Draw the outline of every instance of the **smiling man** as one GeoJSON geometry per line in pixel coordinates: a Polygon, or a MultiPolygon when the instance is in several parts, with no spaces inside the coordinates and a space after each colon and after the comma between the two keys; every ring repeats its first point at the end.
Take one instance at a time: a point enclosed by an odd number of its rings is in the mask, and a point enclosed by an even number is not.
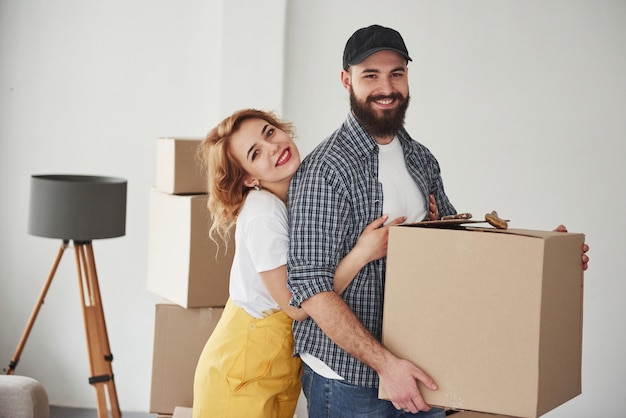
{"type": "Polygon", "coordinates": [[[391,28],[374,25],[356,31],[345,45],[341,83],[350,95],[351,111],[344,123],[306,158],[292,180],[289,192],[290,236],[290,253],[288,258],[289,288],[293,294],[291,304],[304,309],[311,318],[294,324],[295,352],[304,362],[303,389],[308,402],[309,417],[390,417],[397,416],[444,417],[444,410],[429,407],[424,401],[417,385],[418,380],[434,391],[437,384],[415,364],[396,357],[381,345],[384,279],[386,266],[386,258],[367,263],[341,297],[333,291],[333,276],[337,264],[354,246],[361,232],[371,222],[383,214],[389,214],[389,220],[404,215],[409,223],[456,213],[445,193],[438,162],[428,149],[411,138],[404,126],[405,115],[410,100],[408,82],[408,63],[411,59],[401,35],[391,28]],[[378,399],[378,386],[383,386],[391,401],[378,399]]]}

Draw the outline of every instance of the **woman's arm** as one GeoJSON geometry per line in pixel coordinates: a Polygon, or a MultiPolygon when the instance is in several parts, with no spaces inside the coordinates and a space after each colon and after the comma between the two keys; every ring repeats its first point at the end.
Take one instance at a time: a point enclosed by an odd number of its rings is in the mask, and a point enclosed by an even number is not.
{"type": "MultiPolygon", "coordinates": [[[[335,290],[338,294],[342,294],[357,274],[367,263],[385,256],[387,251],[387,241],[389,226],[400,224],[405,221],[406,217],[401,217],[394,220],[387,225],[383,225],[389,217],[385,214],[368,225],[359,238],[355,246],[339,263],[335,273],[334,284],[335,290]]],[[[291,293],[287,288],[287,275],[286,264],[277,268],[260,273],[261,279],[271,295],[283,311],[295,320],[301,321],[309,317],[304,310],[290,305],[291,293]]]]}
{"type": "Polygon", "coordinates": [[[289,305],[291,297],[291,293],[287,288],[287,272],[286,265],[283,265],[275,269],[259,273],[262,280],[265,286],[271,295],[285,313],[295,320],[301,321],[307,318],[308,314],[302,309],[289,305]]]}
{"type": "Polygon", "coordinates": [[[403,223],[407,217],[400,217],[392,221],[388,224],[384,225],[388,218],[388,215],[384,215],[371,223],[364,229],[355,246],[339,263],[335,271],[334,284],[335,292],[341,295],[364,266],[370,262],[386,256],[387,252],[387,247],[388,231],[390,226],[403,223]]]}

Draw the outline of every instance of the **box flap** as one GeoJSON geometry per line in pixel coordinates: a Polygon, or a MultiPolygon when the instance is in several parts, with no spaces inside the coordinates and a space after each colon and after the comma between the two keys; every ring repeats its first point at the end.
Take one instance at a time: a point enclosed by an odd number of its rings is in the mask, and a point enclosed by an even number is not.
{"type": "Polygon", "coordinates": [[[535,237],[544,239],[555,236],[561,236],[564,234],[573,234],[571,233],[514,228],[504,229],[499,229],[488,226],[478,226],[475,224],[483,224],[487,223],[486,221],[470,220],[463,220],[451,219],[449,220],[444,220],[424,222],[413,223],[398,225],[392,227],[401,227],[446,229],[464,230],[484,232],[506,234],[518,235],[530,237],[535,237]]]}

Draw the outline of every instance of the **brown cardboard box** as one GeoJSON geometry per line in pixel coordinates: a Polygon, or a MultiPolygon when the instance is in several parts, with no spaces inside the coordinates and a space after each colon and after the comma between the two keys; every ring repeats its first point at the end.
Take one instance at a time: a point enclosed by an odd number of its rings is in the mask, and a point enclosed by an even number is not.
{"type": "Polygon", "coordinates": [[[196,154],[202,139],[197,139],[157,138],[157,144],[156,167],[156,188],[162,191],[173,194],[199,194],[206,193],[207,187],[196,154]]]}
{"type": "Polygon", "coordinates": [[[234,252],[234,241],[229,243],[227,253],[222,242],[219,247],[208,237],[210,215],[206,206],[207,195],[172,195],[153,188],[150,193],[150,200],[147,289],[185,308],[199,307],[224,306],[228,297],[229,276],[234,252]]]}
{"type": "Polygon", "coordinates": [[[198,358],[208,338],[214,329],[222,314],[224,308],[199,308],[185,309],[175,304],[169,303],[157,303],[155,309],[155,326],[150,408],[150,413],[165,414],[173,414],[176,407],[192,408],[194,374],[198,358]]]}
{"type": "Polygon", "coordinates": [[[172,417],[173,418],[192,418],[192,408],[187,408],[178,406],[174,409],[174,413],[172,417]]]}
{"type": "Polygon", "coordinates": [[[461,411],[450,415],[451,417],[456,418],[511,418],[510,416],[502,415],[499,414],[483,413],[471,411],[461,411]]]}
{"type": "Polygon", "coordinates": [[[391,228],[389,236],[383,329],[383,343],[397,356],[411,360],[432,376],[439,385],[439,391],[420,388],[428,404],[458,409],[501,414],[519,417],[538,417],[581,393],[581,371],[583,276],[581,254],[584,235],[578,234],[523,230],[498,230],[489,228],[445,229],[400,226],[391,228]]]}

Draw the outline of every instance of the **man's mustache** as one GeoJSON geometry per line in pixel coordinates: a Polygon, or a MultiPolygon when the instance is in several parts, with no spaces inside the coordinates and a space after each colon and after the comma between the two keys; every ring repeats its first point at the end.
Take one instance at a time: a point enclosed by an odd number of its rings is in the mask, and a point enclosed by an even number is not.
{"type": "Polygon", "coordinates": [[[402,100],[406,99],[399,93],[391,93],[393,94],[385,95],[379,95],[369,96],[367,100],[368,103],[381,100],[388,99],[398,100],[402,100]]]}

